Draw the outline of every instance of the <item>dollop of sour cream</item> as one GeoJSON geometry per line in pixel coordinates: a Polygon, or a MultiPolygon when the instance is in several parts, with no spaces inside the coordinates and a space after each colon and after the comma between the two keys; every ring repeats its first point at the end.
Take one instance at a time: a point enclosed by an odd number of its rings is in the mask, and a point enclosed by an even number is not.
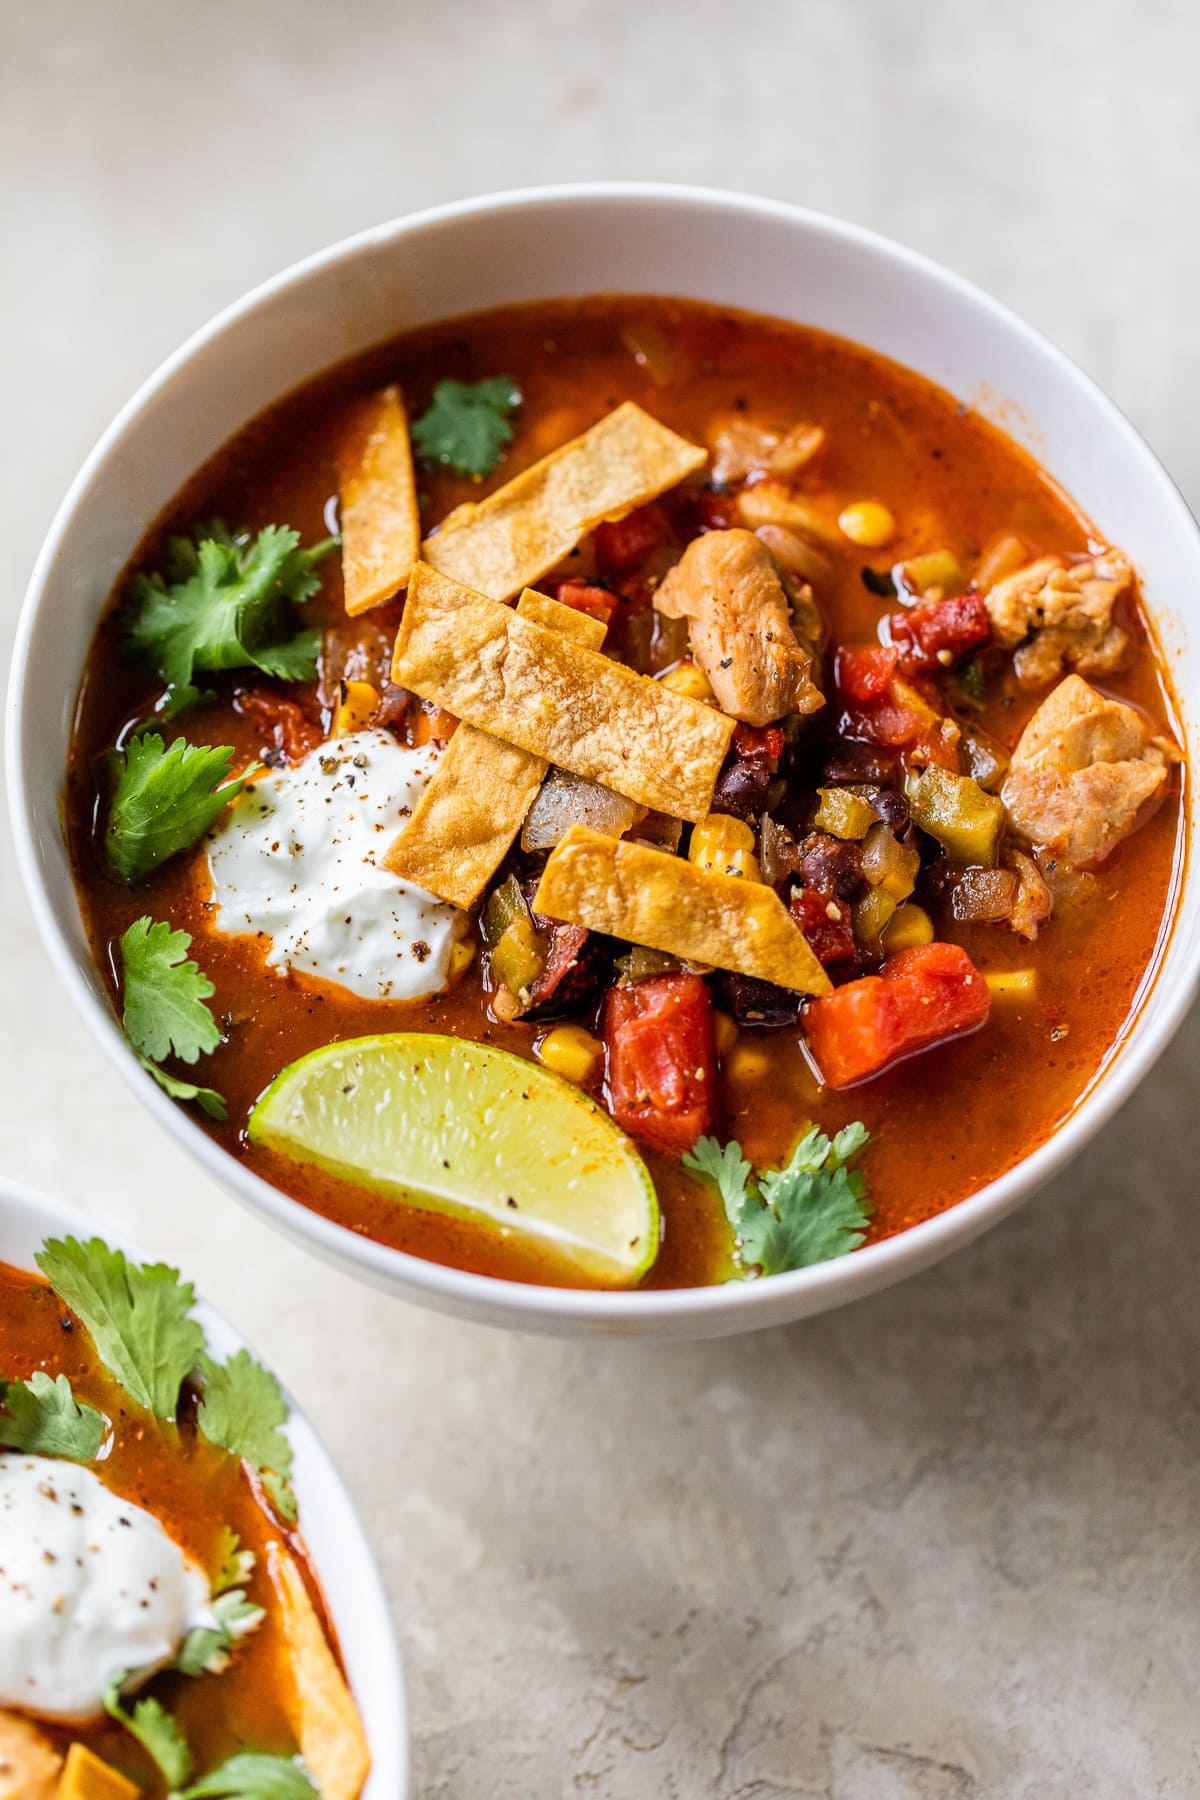
{"type": "Polygon", "coordinates": [[[209,839],[207,859],[218,930],[231,935],[257,934],[271,939],[267,964],[308,971],[366,998],[408,1000],[436,993],[446,982],[454,944],[467,928],[466,914],[390,873],[380,862],[419,800],[442,751],[436,744],[406,749],[384,730],[368,729],[323,743],[295,766],[257,776],[227,811],[209,839]]]}
{"type": "Polygon", "coordinates": [[[114,1676],[127,1672],[134,1688],[172,1659],[191,1628],[215,1625],[207,1579],[149,1512],[118,1497],[87,1468],[65,1460],[0,1453],[0,1707],[11,1706],[53,1721],[82,1722],[101,1713],[106,1689],[114,1676]]]}

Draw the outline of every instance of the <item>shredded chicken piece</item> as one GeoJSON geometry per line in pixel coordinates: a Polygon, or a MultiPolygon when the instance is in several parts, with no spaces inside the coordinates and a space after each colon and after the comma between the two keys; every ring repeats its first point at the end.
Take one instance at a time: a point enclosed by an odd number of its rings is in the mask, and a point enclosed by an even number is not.
{"type": "Polygon", "coordinates": [[[1009,914],[1008,923],[1016,934],[1031,942],[1036,939],[1040,927],[1048,921],[1053,910],[1053,898],[1049,888],[1036,864],[1031,857],[1015,849],[1009,852],[1006,859],[1017,879],[1016,897],[1009,914]]]}
{"type": "Polygon", "coordinates": [[[1146,721],[1131,707],[1102,695],[1076,674],[1062,679],[1029,721],[1017,745],[1002,794],[1013,827],[1025,840],[1076,866],[1098,863],[1135,829],[1144,806],[1161,792],[1178,751],[1167,739],[1152,736],[1146,721]]]}
{"type": "Polygon", "coordinates": [[[721,487],[770,474],[785,479],[797,473],[821,449],[825,434],[821,427],[801,422],[782,435],[754,423],[748,419],[736,416],[721,421],[709,435],[712,479],[721,487]]]}
{"type": "Polygon", "coordinates": [[[1111,674],[1123,666],[1129,650],[1129,634],[1113,620],[1114,607],[1133,587],[1133,570],[1121,553],[1109,550],[1101,556],[1072,564],[1057,556],[1043,557],[994,584],[983,598],[995,636],[1002,646],[1015,649],[1014,668],[1022,687],[1044,687],[1068,670],[1091,675],[1111,674]]]}
{"type": "MultiPolygon", "coordinates": [[[[693,658],[706,676],[724,713],[758,727],[793,713],[812,713],[825,702],[813,679],[814,655],[798,639],[791,621],[788,594],[772,554],[753,532],[738,528],[707,533],[692,542],[656,591],[654,605],[664,616],[688,619],[693,658]]],[[[807,590],[807,605],[812,605],[811,590],[807,590]]]]}

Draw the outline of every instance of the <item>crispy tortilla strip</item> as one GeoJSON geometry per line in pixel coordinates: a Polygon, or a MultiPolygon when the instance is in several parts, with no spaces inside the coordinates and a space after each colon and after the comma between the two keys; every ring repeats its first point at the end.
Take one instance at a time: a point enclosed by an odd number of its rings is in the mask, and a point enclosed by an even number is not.
{"type": "Polygon", "coordinates": [[[55,1800],[56,1785],[62,1765],[62,1757],[32,1722],[14,1714],[0,1711],[0,1800],[55,1800]]]}
{"type": "Polygon", "coordinates": [[[457,507],[420,549],[424,560],[454,579],[496,600],[507,600],[554,567],[596,524],[619,518],[681,481],[707,461],[707,452],[669,430],[631,401],[626,402],[578,437],[559,447],[482,501],[457,507]]]}
{"type": "Polygon", "coordinates": [[[75,1742],[70,1746],[54,1800],[137,1800],[143,1789],[97,1756],[81,1742],[75,1742]]]}
{"type": "Polygon", "coordinates": [[[752,976],[804,994],[825,995],[831,991],[830,979],[774,890],[759,882],[704,870],[689,861],[630,840],[619,840],[574,825],[549,857],[533,903],[536,910],[558,920],[579,925],[688,960],[752,976]]]}
{"type": "Polygon", "coordinates": [[[418,563],[414,570],[394,652],[393,680],[478,728],[653,809],[695,821],[705,817],[735,721],[546,628],[418,563]]]}
{"type": "Polygon", "coordinates": [[[407,583],[420,546],[420,525],[407,418],[399,390],[393,385],[372,398],[361,410],[340,459],[339,483],[345,611],[353,617],[393,597],[407,583]]]}
{"type": "MultiPolygon", "coordinates": [[[[507,853],[544,779],[548,765],[543,758],[504,742],[468,724],[460,722],[406,826],[382,860],[393,874],[465,910],[473,905],[507,853]]],[[[528,589],[517,604],[517,614],[584,646],[598,650],[606,631],[601,621],[528,589]]]]}
{"type": "Polygon", "coordinates": [[[361,1719],[295,1562],[279,1544],[271,1544],[267,1553],[268,1570],[280,1604],[280,1624],[287,1648],[293,1682],[285,1701],[285,1709],[305,1764],[323,1800],[358,1800],[370,1768],[370,1755],[361,1719]]]}

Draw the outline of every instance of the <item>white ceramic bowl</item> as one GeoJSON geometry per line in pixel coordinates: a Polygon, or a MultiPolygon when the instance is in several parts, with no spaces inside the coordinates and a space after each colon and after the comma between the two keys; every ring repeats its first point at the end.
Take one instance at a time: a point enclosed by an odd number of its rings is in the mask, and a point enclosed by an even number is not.
{"type": "Polygon", "coordinates": [[[292,1236],[378,1285],[454,1313],[498,1324],[571,1333],[704,1336],[775,1324],[831,1308],[925,1267],[1012,1211],[1079,1151],[1149,1070],[1188,1009],[1200,969],[1200,879],[1186,878],[1169,949],[1133,1029],[1081,1104],[1053,1138],[1012,1171],[937,1218],[839,1261],[753,1283],[672,1292],[588,1293],[509,1284],[435,1265],[371,1242],[309,1212],[227,1156],[139,1068],[117,1028],[84,937],[59,819],[67,743],[79,678],[96,619],[112,583],[146,528],[202,461],[259,411],[318,371],[407,328],[497,304],[597,292],[662,293],[732,305],[829,329],[890,355],[1006,423],[1138,568],[1176,684],[1192,766],[1200,766],[1200,534],[1181,497],[1147,446],[1105,396],[1061,353],[982,292],[916,254],[867,232],[784,204],[689,188],[610,184],[567,186],[495,196],[435,209],[358,236],[295,266],[222,314],[164,364],[113,422],[67,495],[35,568],[23,613],[12,681],[8,745],[13,818],[24,877],[46,942],[89,1023],[155,1115],[245,1202],[292,1236]]]}
{"type": "MultiPolygon", "coordinates": [[[[333,1464],[313,1429],[290,1395],[291,1416],[286,1430],[294,1451],[294,1483],[300,1510],[300,1528],[313,1557],[337,1631],[349,1681],[364,1723],[372,1755],[372,1769],[361,1800],[404,1800],[408,1793],[408,1728],[402,1667],[382,1580],[352,1503],[333,1464]]],[[[0,1262],[33,1271],[35,1254],[46,1238],[69,1234],[84,1238],[98,1235],[136,1260],[145,1260],[145,1253],[74,1208],[8,1183],[0,1183],[0,1262]]],[[[239,1348],[253,1349],[222,1315],[201,1300],[194,1311],[211,1347],[222,1361],[239,1348]]]]}

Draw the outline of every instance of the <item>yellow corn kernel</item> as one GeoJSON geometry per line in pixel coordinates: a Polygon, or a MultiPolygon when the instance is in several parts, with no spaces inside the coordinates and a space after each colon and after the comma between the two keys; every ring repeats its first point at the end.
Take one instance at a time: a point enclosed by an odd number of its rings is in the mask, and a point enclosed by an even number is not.
{"type": "Polygon", "coordinates": [[[1004,1000],[1032,999],[1036,991],[1037,983],[1036,969],[1023,969],[985,973],[984,979],[993,998],[1004,1000]]]}
{"type": "Polygon", "coordinates": [[[357,680],[341,682],[339,702],[335,710],[332,727],[332,737],[344,736],[362,729],[378,706],[380,698],[379,692],[371,683],[357,680]]]}
{"type": "Polygon", "coordinates": [[[934,928],[928,913],[916,903],[906,903],[897,908],[885,925],[881,933],[881,941],[884,952],[889,956],[903,950],[933,942],[934,928]]]}
{"type": "Polygon", "coordinates": [[[724,1063],[724,1071],[728,1078],[739,1083],[751,1083],[765,1078],[771,1073],[772,1059],[768,1050],[761,1045],[748,1042],[740,1042],[733,1049],[724,1063]]]}
{"type": "Polygon", "coordinates": [[[704,870],[741,876],[746,879],[761,880],[761,874],[755,853],[755,837],[752,828],[745,822],[724,814],[711,814],[693,828],[688,851],[689,860],[704,870]]]}
{"type": "Polygon", "coordinates": [[[726,1061],[739,1039],[739,1032],[736,1022],[728,1014],[718,1011],[714,1013],[714,1030],[717,1053],[722,1062],[726,1061]]]}
{"type": "Polygon", "coordinates": [[[712,700],[713,690],[702,670],[692,661],[683,661],[660,677],[663,686],[680,695],[701,702],[712,700]]]}
{"type": "Polygon", "coordinates": [[[562,1025],[550,1030],[535,1047],[535,1055],[545,1066],[566,1079],[580,1085],[585,1084],[598,1070],[604,1049],[599,1041],[578,1025],[562,1025]]]}
{"type": "Polygon", "coordinates": [[[469,936],[457,940],[452,947],[449,961],[448,980],[453,983],[463,974],[473,961],[476,949],[475,940],[469,936]]]}
{"type": "Polygon", "coordinates": [[[878,501],[865,500],[852,503],[841,510],[838,519],[838,525],[843,534],[857,545],[866,548],[880,548],[887,544],[896,533],[896,521],[890,509],[878,501]]]}

